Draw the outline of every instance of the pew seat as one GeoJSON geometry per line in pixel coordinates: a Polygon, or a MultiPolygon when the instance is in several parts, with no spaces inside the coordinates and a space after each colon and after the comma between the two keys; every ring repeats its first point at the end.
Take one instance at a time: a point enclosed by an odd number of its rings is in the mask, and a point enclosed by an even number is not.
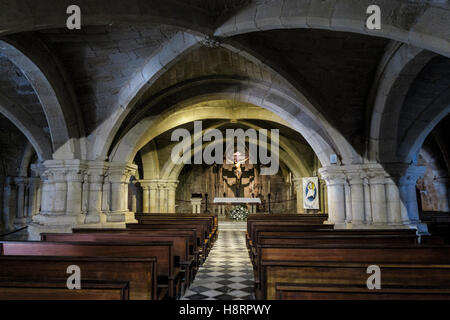
{"type": "Polygon", "coordinates": [[[67,269],[70,265],[74,265],[79,266],[82,272],[81,285],[83,288],[83,281],[117,281],[129,283],[129,296],[131,300],[150,300],[157,299],[156,258],[104,257],[36,256],[0,256],[0,281],[15,282],[25,281],[30,282],[44,282],[67,281],[68,276],[67,269]]]}
{"type": "Polygon", "coordinates": [[[66,281],[0,281],[0,300],[129,300],[129,281],[96,281],[82,280],[82,284],[81,289],[68,290],[66,281]]]}
{"type": "Polygon", "coordinates": [[[275,298],[278,300],[450,300],[450,288],[439,288],[428,286],[409,286],[399,285],[395,286],[389,285],[383,285],[380,290],[376,289],[368,290],[367,286],[357,285],[335,284],[313,284],[309,283],[299,284],[285,283],[281,282],[275,284],[275,298]]]}

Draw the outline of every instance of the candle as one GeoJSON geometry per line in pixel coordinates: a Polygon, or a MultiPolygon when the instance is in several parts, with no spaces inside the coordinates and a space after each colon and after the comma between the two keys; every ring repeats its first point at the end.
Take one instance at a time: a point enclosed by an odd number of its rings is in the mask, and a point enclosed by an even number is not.
{"type": "Polygon", "coordinates": [[[271,189],[270,186],[270,179],[268,182],[268,193],[272,192],[269,190],[271,189]]]}

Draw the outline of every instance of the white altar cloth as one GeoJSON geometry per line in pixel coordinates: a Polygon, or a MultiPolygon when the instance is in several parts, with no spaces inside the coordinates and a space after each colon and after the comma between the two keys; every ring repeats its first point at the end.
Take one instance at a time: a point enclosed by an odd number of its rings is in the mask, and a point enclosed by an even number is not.
{"type": "Polygon", "coordinates": [[[223,198],[216,197],[213,202],[216,203],[224,203],[222,204],[231,203],[250,203],[248,204],[255,203],[261,203],[261,202],[260,198],[254,198],[234,197],[221,197],[223,198]]]}

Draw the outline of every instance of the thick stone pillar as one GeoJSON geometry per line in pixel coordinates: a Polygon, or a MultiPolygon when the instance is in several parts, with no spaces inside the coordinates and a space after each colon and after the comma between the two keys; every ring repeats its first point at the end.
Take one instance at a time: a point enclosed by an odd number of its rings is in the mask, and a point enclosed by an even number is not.
{"type": "MultiPolygon", "coordinates": [[[[30,240],[39,240],[41,232],[70,232],[73,227],[83,223],[84,217],[81,211],[82,187],[86,165],[83,161],[75,160],[49,160],[40,165],[31,168],[41,176],[42,181],[41,204],[41,209],[39,214],[34,215],[28,229],[29,236],[30,240]]],[[[39,207],[39,201],[37,201],[35,206],[39,207]]]]}
{"type": "Polygon", "coordinates": [[[175,207],[176,189],[178,182],[177,180],[159,179],[153,179],[151,180],[140,180],[141,185],[146,187],[147,190],[144,189],[143,195],[144,201],[144,207],[148,203],[148,212],[153,213],[175,213],[176,210],[175,207]],[[146,198],[149,199],[147,203],[145,201],[146,198]]]}
{"type": "MultiPolygon", "coordinates": [[[[126,222],[134,221],[134,214],[130,215],[127,206],[128,181],[131,171],[135,169],[134,165],[129,166],[124,164],[111,163],[100,161],[62,160],[48,160],[32,169],[41,176],[42,184],[41,211],[33,217],[33,221],[28,227],[29,239],[38,240],[41,232],[71,232],[72,228],[81,226],[86,227],[124,227],[126,222]]],[[[39,207],[38,201],[35,206],[39,207]]]]}
{"type": "Polygon", "coordinates": [[[304,212],[303,203],[303,178],[295,178],[293,179],[296,192],[296,200],[297,198],[296,205],[296,213],[301,214],[305,213],[304,212]]]}

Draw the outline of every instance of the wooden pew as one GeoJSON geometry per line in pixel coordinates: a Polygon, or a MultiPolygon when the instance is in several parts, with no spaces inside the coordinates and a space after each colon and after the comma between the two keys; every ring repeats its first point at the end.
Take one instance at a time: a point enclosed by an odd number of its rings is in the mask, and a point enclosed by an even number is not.
{"type": "Polygon", "coordinates": [[[68,290],[66,281],[0,281],[0,300],[129,300],[129,281],[96,281],[82,280],[82,284],[81,289],[68,290]]]}
{"type": "MultiPolygon", "coordinates": [[[[73,242],[86,241],[109,243],[145,242],[143,243],[156,242],[172,242],[173,246],[174,262],[175,268],[181,268],[184,278],[185,286],[189,285],[193,275],[194,261],[194,257],[190,255],[189,246],[190,238],[188,235],[176,234],[164,234],[160,235],[148,233],[136,232],[118,229],[78,229],[76,233],[70,234],[59,234],[57,241],[69,241],[73,242]],[[82,232],[82,230],[87,230],[89,231],[82,232]]],[[[176,291],[180,294],[181,290],[176,291]]]]}
{"type": "Polygon", "coordinates": [[[168,218],[167,215],[162,216],[151,214],[141,215],[137,214],[136,217],[140,224],[150,225],[151,224],[172,224],[197,225],[202,226],[202,233],[205,234],[201,237],[204,239],[206,247],[208,250],[208,253],[211,248],[216,238],[216,234],[217,228],[214,227],[214,220],[212,216],[204,217],[182,216],[174,215],[168,218]]]}
{"type": "Polygon", "coordinates": [[[209,214],[173,214],[151,213],[136,213],[135,216],[137,220],[143,222],[147,219],[152,218],[156,218],[160,217],[170,219],[194,219],[209,220],[212,232],[214,236],[214,241],[217,237],[218,233],[218,216],[209,214]]]}
{"type": "Polygon", "coordinates": [[[171,299],[176,297],[177,280],[179,269],[175,268],[174,257],[174,246],[172,241],[146,242],[119,242],[115,243],[109,242],[74,242],[71,234],[61,233],[63,234],[42,233],[41,236],[42,241],[2,241],[3,249],[3,255],[27,255],[66,256],[119,257],[155,257],[157,261],[157,276],[158,298],[162,298],[167,294],[171,299]]]}
{"type": "Polygon", "coordinates": [[[175,222],[171,223],[159,222],[154,223],[138,224],[127,224],[125,229],[144,230],[156,230],[179,229],[194,229],[196,234],[198,251],[199,259],[202,263],[205,260],[209,251],[207,236],[205,235],[204,226],[200,224],[184,223],[183,222],[179,223],[175,222]]]}
{"type": "Polygon", "coordinates": [[[145,228],[145,226],[142,228],[130,228],[126,229],[110,228],[103,228],[99,229],[93,228],[76,228],[72,229],[72,233],[104,233],[137,234],[141,234],[153,236],[185,236],[188,240],[189,255],[193,257],[194,263],[194,272],[198,269],[199,263],[199,253],[196,232],[196,228],[185,228],[181,229],[173,228],[168,229],[150,228],[145,228]]]}
{"type": "Polygon", "coordinates": [[[306,221],[313,221],[320,224],[327,220],[329,215],[325,214],[276,214],[272,213],[270,214],[252,214],[248,216],[247,221],[266,220],[295,220],[302,219],[306,221]]]}
{"type": "Polygon", "coordinates": [[[365,285],[368,277],[366,270],[369,265],[378,265],[382,270],[382,284],[389,285],[417,285],[424,286],[429,285],[437,288],[450,286],[450,246],[416,246],[418,245],[389,247],[378,245],[315,245],[303,246],[299,245],[279,246],[270,246],[266,245],[262,247],[257,262],[260,269],[259,276],[259,286],[257,290],[257,298],[274,299],[276,295],[275,288],[277,283],[339,284],[358,285],[365,285]]]}
{"type": "Polygon", "coordinates": [[[296,221],[290,223],[286,221],[282,222],[275,223],[257,222],[252,224],[248,229],[246,236],[246,242],[247,248],[253,247],[253,242],[257,242],[257,233],[265,231],[290,232],[310,230],[333,230],[334,225],[320,224],[306,224],[302,222],[297,223],[296,221]]]}
{"type": "Polygon", "coordinates": [[[298,245],[353,244],[382,244],[386,246],[411,245],[417,244],[417,237],[414,230],[396,233],[391,230],[360,230],[322,230],[309,230],[293,232],[261,232],[257,234],[256,245],[255,242],[249,251],[252,262],[256,262],[261,246],[266,245],[278,246],[289,245],[298,245]]]}
{"type": "Polygon", "coordinates": [[[209,215],[177,214],[170,215],[166,214],[155,214],[157,213],[145,214],[138,213],[134,215],[140,224],[144,224],[148,221],[155,220],[182,221],[191,221],[194,223],[205,223],[208,231],[213,237],[217,230],[218,224],[218,219],[216,215],[209,215]]]}
{"type": "Polygon", "coordinates": [[[338,284],[300,284],[276,283],[275,288],[275,299],[278,300],[450,300],[450,288],[431,288],[428,286],[408,286],[400,285],[396,286],[388,285],[383,285],[381,290],[368,290],[367,286],[338,284]]]}
{"type": "Polygon", "coordinates": [[[157,298],[156,258],[91,257],[47,256],[0,256],[0,281],[18,282],[23,281],[30,282],[67,281],[68,276],[67,271],[68,266],[73,265],[79,266],[81,270],[81,287],[85,281],[114,281],[129,282],[129,294],[131,300],[149,300],[157,298]]]}

